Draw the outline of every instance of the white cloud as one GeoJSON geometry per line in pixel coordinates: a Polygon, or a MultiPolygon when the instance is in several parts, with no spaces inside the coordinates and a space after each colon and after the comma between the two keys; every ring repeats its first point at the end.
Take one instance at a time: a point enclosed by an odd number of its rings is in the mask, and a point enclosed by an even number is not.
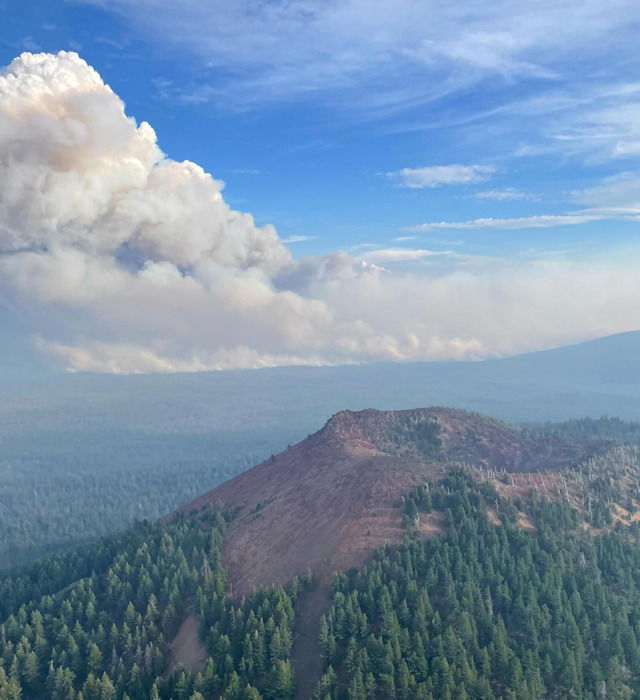
{"type": "Polygon", "coordinates": [[[436,251],[424,249],[392,248],[387,248],[370,251],[361,256],[365,261],[377,264],[397,262],[412,261],[428,257],[433,257],[445,255],[450,255],[452,251],[436,251]]]}
{"type": "Polygon", "coordinates": [[[408,227],[407,230],[414,231],[427,231],[441,229],[516,229],[545,228],[558,226],[577,225],[612,217],[595,212],[578,212],[573,214],[553,215],[538,215],[526,217],[500,218],[481,218],[465,221],[454,222],[450,221],[430,222],[408,227]]]}
{"type": "Polygon", "coordinates": [[[297,234],[281,240],[284,243],[292,243],[305,242],[313,239],[316,237],[305,235],[297,234]]]}
{"type": "Polygon", "coordinates": [[[572,199],[576,202],[594,207],[603,212],[610,211],[620,213],[640,213],[640,173],[634,172],[624,172],[606,178],[598,185],[578,191],[572,192],[572,199]]]}
{"type": "Polygon", "coordinates": [[[566,129],[558,131],[555,135],[557,139],[576,151],[593,152],[603,158],[624,158],[637,156],[640,151],[640,100],[638,100],[640,86],[636,84],[635,101],[632,95],[617,96],[604,107],[598,106],[589,110],[585,110],[581,117],[568,125],[566,129]]]}
{"type": "MultiPolygon", "coordinates": [[[[222,198],[222,184],[193,163],[168,160],[158,147],[153,129],[126,116],[122,101],[77,54],[63,53],[20,56],[0,77],[0,295],[39,339],[39,346],[72,371],[159,372],[301,364],[314,365],[377,360],[414,360],[480,358],[556,345],[586,337],[636,328],[640,282],[634,257],[586,262],[482,260],[397,248],[366,252],[355,258],[343,253],[295,260],[272,226],[257,227],[249,214],[233,211],[222,198]],[[381,261],[429,258],[431,275],[385,271],[375,263],[381,261]]],[[[502,227],[563,222],[569,224],[571,216],[502,220],[502,227]]],[[[500,220],[480,220],[467,226],[495,226],[500,220]]]]}
{"type": "Polygon", "coordinates": [[[475,198],[483,200],[506,201],[527,200],[531,200],[535,199],[535,196],[528,193],[519,191],[514,188],[506,188],[504,189],[483,191],[475,193],[475,198]]]}
{"type": "Polygon", "coordinates": [[[401,185],[408,188],[432,188],[444,185],[474,184],[486,181],[496,172],[494,167],[481,165],[454,165],[429,166],[414,168],[406,168],[386,174],[391,177],[399,180],[401,185]]]}
{"type": "Polygon", "coordinates": [[[565,156],[586,158],[589,162],[615,161],[636,156],[640,150],[640,84],[637,80],[627,81],[617,76],[612,84],[612,79],[600,82],[589,79],[578,85],[570,84],[553,92],[523,99],[505,107],[503,113],[509,119],[516,119],[526,129],[525,142],[516,149],[515,154],[520,156],[561,154],[565,156]]]}

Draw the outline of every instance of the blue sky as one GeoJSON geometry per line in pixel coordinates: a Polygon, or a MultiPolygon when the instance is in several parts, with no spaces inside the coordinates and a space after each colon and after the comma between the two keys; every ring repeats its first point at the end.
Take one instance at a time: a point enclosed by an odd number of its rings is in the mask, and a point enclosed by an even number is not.
{"type": "MultiPolygon", "coordinates": [[[[59,2],[4,0],[0,63],[7,65],[21,52],[76,51],[125,102],[127,114],[154,127],[160,148],[170,159],[194,161],[225,183],[224,198],[232,208],[251,212],[259,226],[272,223],[295,259],[327,256],[338,250],[394,272],[436,277],[474,269],[514,275],[521,265],[610,263],[609,275],[636,258],[640,208],[640,59],[637,49],[640,5],[626,0],[546,2],[418,2],[411,0],[378,3],[367,0],[272,2],[170,2],[166,0],[59,2]]],[[[495,355],[635,327],[635,309],[627,308],[628,315],[611,325],[577,326],[565,337],[556,332],[492,347],[479,355],[495,355]]]]}

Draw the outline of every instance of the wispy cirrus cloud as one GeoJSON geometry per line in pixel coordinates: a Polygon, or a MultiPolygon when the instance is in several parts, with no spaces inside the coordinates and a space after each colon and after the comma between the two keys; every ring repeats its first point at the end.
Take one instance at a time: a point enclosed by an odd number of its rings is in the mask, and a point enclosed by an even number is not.
{"type": "Polygon", "coordinates": [[[617,76],[603,83],[586,79],[582,85],[569,84],[549,92],[519,100],[504,108],[503,115],[506,121],[517,119],[522,125],[526,125],[528,133],[515,152],[515,156],[549,156],[558,155],[581,158],[592,163],[623,160],[640,154],[640,83],[635,79],[622,80],[617,76]]]}
{"type": "Polygon", "coordinates": [[[562,2],[513,3],[509,0],[420,3],[410,0],[398,0],[389,4],[358,0],[255,3],[251,0],[196,2],[169,2],[158,0],[84,0],[121,15],[130,28],[165,52],[182,51],[201,67],[211,71],[212,78],[199,90],[202,100],[219,100],[222,96],[246,105],[262,101],[302,98],[316,92],[337,91],[350,101],[356,88],[362,99],[352,107],[383,111],[393,105],[407,107],[476,85],[490,76],[509,80],[557,80],[570,59],[616,55],[635,45],[637,34],[632,24],[640,18],[640,7],[632,0],[566,0],[562,2]]]}
{"type": "Polygon", "coordinates": [[[300,234],[296,234],[288,237],[281,241],[288,244],[304,242],[312,240],[316,237],[312,236],[300,234]]]}
{"type": "MultiPolygon", "coordinates": [[[[453,143],[473,146],[472,162],[507,163],[528,156],[572,159],[598,163],[636,158],[640,153],[640,57],[637,51],[640,5],[633,0],[570,0],[515,3],[509,0],[488,3],[477,0],[420,3],[413,0],[378,3],[371,0],[260,2],[249,0],[200,2],[156,0],[79,0],[118,15],[130,36],[151,46],[155,54],[181,63],[181,74],[157,85],[163,99],[198,109],[211,104],[219,111],[265,111],[286,104],[312,103],[339,120],[363,122],[389,136],[412,132],[453,134],[453,143]]],[[[399,183],[413,189],[439,186],[423,168],[406,168],[394,175],[399,183]]],[[[530,199],[507,189],[487,190],[486,201],[513,201],[530,199]]],[[[444,163],[461,161],[460,151],[454,150],[444,163]]],[[[475,178],[458,184],[482,182],[475,178]]]]}
{"type": "Polygon", "coordinates": [[[454,251],[437,251],[426,249],[396,248],[383,248],[365,253],[360,256],[363,260],[376,264],[413,261],[421,259],[442,256],[452,255],[454,251]]]}
{"type": "Polygon", "coordinates": [[[442,229],[517,229],[546,228],[560,226],[573,226],[612,217],[605,214],[591,211],[568,214],[554,215],[537,215],[525,217],[497,218],[488,217],[462,221],[450,221],[428,222],[406,227],[406,231],[428,231],[442,229]]]}
{"type": "Polygon", "coordinates": [[[476,192],[474,196],[476,199],[498,201],[508,201],[531,200],[538,199],[535,195],[525,192],[520,191],[512,187],[502,189],[498,189],[476,192]]]}
{"type": "Polygon", "coordinates": [[[496,171],[495,167],[484,165],[468,165],[452,164],[448,165],[427,166],[415,168],[404,168],[396,171],[385,173],[390,177],[397,180],[401,186],[414,189],[431,188],[447,185],[460,185],[481,183],[487,181],[496,171]]]}
{"type": "Polygon", "coordinates": [[[584,205],[588,205],[602,211],[612,211],[622,213],[640,213],[640,173],[632,171],[625,171],[605,178],[595,186],[572,192],[570,196],[573,201],[584,205]]]}

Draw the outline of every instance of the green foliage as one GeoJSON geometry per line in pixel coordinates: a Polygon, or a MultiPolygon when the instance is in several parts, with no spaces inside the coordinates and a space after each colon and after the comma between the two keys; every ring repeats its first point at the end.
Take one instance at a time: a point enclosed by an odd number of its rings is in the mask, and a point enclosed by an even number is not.
{"type": "MultiPolygon", "coordinates": [[[[102,471],[93,471],[89,459],[85,466],[53,465],[48,461],[41,465],[14,460],[9,469],[2,470],[4,460],[0,459],[0,565],[0,571],[19,567],[39,557],[63,552],[131,526],[137,520],[145,518],[154,519],[199,496],[203,491],[236,475],[240,469],[250,467],[252,462],[247,460],[241,467],[231,460],[225,465],[214,459],[204,464],[174,462],[149,468],[135,465],[131,468],[102,471]]],[[[125,461],[130,462],[135,456],[129,456],[125,461]]]]}
{"type": "Polygon", "coordinates": [[[640,422],[626,421],[615,417],[603,416],[597,419],[588,417],[555,423],[548,423],[530,424],[530,429],[536,430],[546,435],[585,439],[600,439],[609,440],[619,443],[640,445],[640,422]]]}
{"type": "Polygon", "coordinates": [[[440,438],[441,428],[437,421],[430,419],[425,420],[423,416],[410,412],[400,412],[392,416],[386,438],[389,442],[389,449],[399,454],[409,456],[418,456],[424,459],[437,459],[441,457],[441,448],[442,444],[440,438]]]}
{"type": "Polygon", "coordinates": [[[295,684],[290,658],[295,601],[302,584],[297,578],[286,592],[282,587],[256,592],[242,604],[234,603],[225,593],[227,571],[220,564],[220,552],[227,519],[219,509],[211,506],[196,517],[178,518],[169,523],[140,523],[126,535],[99,542],[93,550],[80,551],[50,560],[40,570],[35,565],[23,574],[0,578],[0,599],[2,606],[0,637],[0,699],[118,700],[144,698],[183,700],[216,697],[232,700],[286,700],[294,696],[295,684]],[[194,606],[201,615],[204,637],[211,654],[202,672],[194,676],[183,671],[167,668],[168,640],[172,639],[182,619],[194,606]]]}
{"type": "Polygon", "coordinates": [[[478,485],[462,472],[455,472],[439,483],[428,483],[409,494],[404,503],[408,522],[430,507],[443,513],[448,535],[425,543],[412,534],[400,549],[381,549],[366,570],[334,576],[332,606],[322,625],[321,640],[327,670],[313,697],[322,698],[422,699],[495,698],[541,699],[546,697],[592,699],[600,698],[630,698],[640,691],[637,674],[640,664],[640,549],[617,531],[596,537],[574,535],[580,516],[566,504],[555,504],[534,495],[526,508],[538,531],[534,536],[515,526],[512,506],[485,485],[478,485]],[[502,526],[492,525],[486,515],[489,506],[501,515],[502,526]]]}

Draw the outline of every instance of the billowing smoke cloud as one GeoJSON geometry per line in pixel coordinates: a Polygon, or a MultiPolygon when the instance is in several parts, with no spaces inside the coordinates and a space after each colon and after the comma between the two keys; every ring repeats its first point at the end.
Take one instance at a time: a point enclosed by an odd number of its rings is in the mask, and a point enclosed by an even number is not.
{"type": "Polygon", "coordinates": [[[250,215],[231,210],[221,195],[222,184],[194,163],[169,160],[160,152],[152,126],[127,117],[122,102],[95,71],[74,53],[62,52],[56,55],[24,53],[0,75],[0,290],[5,302],[28,318],[39,346],[75,371],[162,372],[385,360],[476,358],[508,353],[638,326],[635,311],[640,285],[633,266],[618,268],[615,285],[609,266],[532,263],[526,267],[495,266],[474,271],[462,265],[434,276],[395,273],[342,253],[295,261],[272,226],[257,227],[250,215]]]}

